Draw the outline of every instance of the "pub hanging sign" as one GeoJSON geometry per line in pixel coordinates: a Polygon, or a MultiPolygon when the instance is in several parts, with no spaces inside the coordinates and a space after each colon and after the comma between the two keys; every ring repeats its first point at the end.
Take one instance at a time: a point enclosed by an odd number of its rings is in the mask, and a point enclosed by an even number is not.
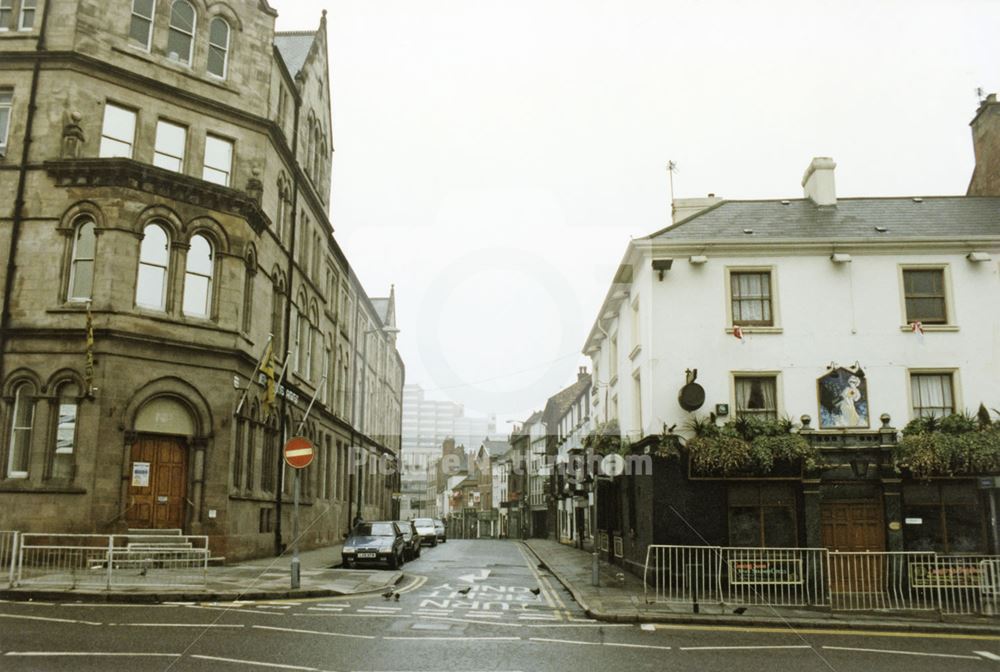
{"type": "Polygon", "coordinates": [[[842,367],[832,366],[828,372],[817,380],[819,408],[820,429],[849,429],[866,428],[870,426],[868,394],[866,376],[858,364],[852,367],[842,367]]]}

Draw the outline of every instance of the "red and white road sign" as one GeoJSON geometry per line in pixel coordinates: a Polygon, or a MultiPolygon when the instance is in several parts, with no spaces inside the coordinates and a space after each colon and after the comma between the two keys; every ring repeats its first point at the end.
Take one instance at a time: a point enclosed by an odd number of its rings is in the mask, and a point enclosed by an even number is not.
{"type": "Polygon", "coordinates": [[[311,442],[305,437],[293,437],[287,441],[284,447],[284,457],[286,464],[293,468],[300,469],[307,467],[314,460],[314,448],[311,442]]]}

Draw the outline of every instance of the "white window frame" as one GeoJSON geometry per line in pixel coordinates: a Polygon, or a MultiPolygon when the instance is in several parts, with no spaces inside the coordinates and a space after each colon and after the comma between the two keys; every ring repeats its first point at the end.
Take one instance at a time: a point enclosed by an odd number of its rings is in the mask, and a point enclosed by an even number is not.
{"type": "Polygon", "coordinates": [[[27,391],[29,396],[34,397],[35,392],[32,384],[26,381],[18,384],[14,391],[14,402],[11,409],[10,430],[10,438],[8,446],[7,467],[6,479],[27,479],[30,466],[31,447],[35,414],[37,407],[37,398],[30,399],[31,407],[31,413],[28,424],[24,426],[16,425],[19,414],[19,405],[22,401],[22,394],[27,391]],[[27,470],[14,470],[15,446],[19,432],[27,432],[27,444],[25,448],[27,452],[27,470]]]}
{"type": "MultiPolygon", "coordinates": [[[[783,384],[781,372],[777,370],[754,371],[750,370],[739,370],[730,372],[730,419],[736,419],[740,411],[737,406],[737,395],[736,391],[737,379],[754,378],[774,378],[775,390],[775,418],[780,419],[784,417],[783,392],[783,384]]],[[[747,415],[761,417],[760,413],[749,412],[747,415]]]]}
{"type": "Polygon", "coordinates": [[[67,289],[67,300],[71,302],[86,302],[91,300],[93,295],[94,276],[96,269],[96,222],[91,216],[81,216],[75,223],[73,230],[73,239],[70,268],[69,283],[67,289]],[[91,265],[91,280],[90,291],[86,296],[78,295],[74,292],[77,273],[77,264],[82,261],[89,261],[91,265]],[[79,247],[80,231],[87,225],[94,227],[94,250],[90,258],[81,257],[79,253],[79,247]]]}
{"type": "Polygon", "coordinates": [[[202,179],[221,186],[230,187],[232,182],[232,175],[235,152],[235,144],[232,140],[209,133],[206,135],[205,150],[205,154],[203,160],[203,168],[202,179]],[[209,165],[208,160],[208,149],[210,141],[215,141],[227,145],[229,149],[229,164],[225,170],[213,165],[209,165]],[[208,179],[209,170],[216,173],[221,173],[225,175],[225,182],[220,182],[214,179],[208,179]]]}
{"type": "Polygon", "coordinates": [[[170,14],[168,20],[168,46],[169,44],[169,35],[170,31],[176,31],[182,34],[189,36],[190,40],[187,57],[183,59],[179,53],[177,62],[182,64],[187,67],[192,67],[194,51],[195,39],[197,32],[198,15],[196,7],[192,3],[187,0],[173,0],[170,9],[170,14]],[[192,23],[190,33],[174,25],[173,20],[173,7],[179,3],[183,3],[189,6],[192,11],[192,23]]]}
{"type": "Polygon", "coordinates": [[[171,242],[170,232],[166,227],[152,221],[143,228],[143,239],[140,243],[138,271],[136,280],[135,301],[136,305],[141,308],[162,312],[166,311],[166,304],[167,288],[169,284],[169,273],[171,242]],[[143,265],[162,269],[163,275],[159,305],[144,304],[139,302],[141,272],[143,265]],[[142,251],[143,245],[146,241],[145,234],[152,227],[156,227],[163,231],[166,238],[166,262],[162,265],[158,263],[143,260],[142,251]]]}
{"type": "Polygon", "coordinates": [[[162,118],[157,120],[156,132],[154,146],[153,164],[158,167],[175,172],[180,173],[184,172],[188,135],[188,130],[187,126],[162,118]],[[161,149],[161,128],[165,126],[169,126],[180,130],[183,135],[182,144],[179,155],[175,155],[161,149]],[[167,159],[177,161],[179,165],[175,168],[158,165],[156,160],[161,156],[167,159]]]}
{"type": "Polygon", "coordinates": [[[0,32],[8,32],[11,26],[10,23],[14,16],[14,0],[0,0],[0,9],[9,13],[10,17],[6,22],[0,22],[0,32]]]}
{"type": "Polygon", "coordinates": [[[960,377],[958,368],[916,368],[907,370],[907,384],[906,389],[908,409],[910,420],[915,419],[922,416],[916,415],[912,390],[913,380],[914,376],[928,375],[943,376],[949,376],[951,381],[951,388],[953,412],[957,413],[964,407],[961,392],[960,377]]]}
{"type": "Polygon", "coordinates": [[[37,14],[37,0],[21,0],[18,21],[18,31],[30,31],[34,29],[34,25],[37,14]],[[26,14],[26,10],[31,10],[32,22],[30,26],[26,26],[24,21],[26,14]],[[25,4],[29,2],[32,3],[30,7],[25,4]]]}
{"type": "Polygon", "coordinates": [[[931,271],[938,270],[942,272],[942,278],[944,285],[943,291],[945,304],[945,313],[946,319],[945,323],[926,324],[921,323],[922,331],[958,331],[955,313],[955,303],[952,289],[953,285],[950,270],[950,265],[943,263],[935,264],[901,264],[897,265],[898,273],[899,293],[901,321],[900,331],[912,331],[913,327],[908,315],[906,306],[905,271],[931,271]]]}
{"type": "Polygon", "coordinates": [[[10,96],[8,100],[0,99],[0,112],[6,111],[6,120],[0,128],[0,158],[6,155],[8,137],[13,115],[13,88],[0,88],[0,96],[6,97],[10,96]]]}
{"type": "Polygon", "coordinates": [[[196,238],[203,240],[208,247],[209,261],[209,268],[207,273],[191,269],[192,260],[191,251],[193,245],[189,244],[188,253],[185,266],[184,297],[182,304],[182,313],[187,317],[207,318],[211,316],[212,310],[212,295],[215,260],[215,249],[210,238],[197,232],[191,239],[189,243],[193,243],[196,238]],[[189,312],[187,304],[192,278],[201,278],[205,280],[204,312],[189,312]]]}
{"type": "Polygon", "coordinates": [[[145,16],[137,12],[135,6],[135,0],[132,1],[132,9],[130,15],[128,38],[128,44],[133,48],[148,52],[151,50],[152,37],[155,20],[156,8],[156,0],[153,0],[150,17],[145,16]],[[133,22],[137,16],[140,19],[148,22],[149,26],[146,37],[146,44],[142,46],[133,43],[131,34],[133,22]]]}
{"type": "Polygon", "coordinates": [[[104,118],[102,123],[101,140],[99,147],[99,158],[134,158],[135,142],[135,138],[138,122],[138,114],[136,110],[122,106],[109,101],[105,103],[104,118]],[[108,111],[112,109],[131,115],[132,120],[132,132],[131,137],[128,142],[119,138],[107,134],[108,128],[108,111]],[[117,155],[106,155],[103,150],[105,139],[118,143],[127,145],[129,150],[127,156],[117,155]]]}
{"type": "Polygon", "coordinates": [[[213,47],[222,51],[223,57],[223,61],[222,74],[213,73],[209,68],[209,61],[206,59],[206,72],[212,77],[222,80],[228,79],[228,71],[229,57],[232,38],[232,28],[227,20],[221,16],[217,16],[212,18],[209,23],[208,46],[208,57],[210,58],[213,47]],[[226,40],[225,45],[217,45],[212,40],[212,25],[217,21],[221,21],[226,27],[226,40]]]}
{"type": "Polygon", "coordinates": [[[778,273],[774,265],[755,265],[753,266],[726,266],[725,271],[725,291],[726,333],[733,334],[735,326],[739,326],[743,333],[783,333],[779,297],[778,273]],[[732,289],[732,277],[733,273],[770,273],[770,291],[771,325],[738,325],[734,325],[732,305],[733,300],[732,289]]]}

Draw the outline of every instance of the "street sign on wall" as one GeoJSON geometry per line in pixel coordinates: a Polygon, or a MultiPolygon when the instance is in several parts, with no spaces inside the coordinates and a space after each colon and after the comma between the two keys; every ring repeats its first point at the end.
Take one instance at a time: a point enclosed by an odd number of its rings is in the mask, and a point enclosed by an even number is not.
{"type": "Polygon", "coordinates": [[[312,444],[306,437],[293,437],[287,441],[284,447],[284,459],[287,465],[296,469],[301,469],[306,467],[314,460],[314,449],[312,444]]]}

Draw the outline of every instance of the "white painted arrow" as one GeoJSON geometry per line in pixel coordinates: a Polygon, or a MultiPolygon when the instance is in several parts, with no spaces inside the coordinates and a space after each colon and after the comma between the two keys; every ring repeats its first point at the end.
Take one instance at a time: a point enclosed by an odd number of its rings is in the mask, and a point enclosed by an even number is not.
{"type": "Polygon", "coordinates": [[[474,574],[470,574],[459,576],[458,579],[469,583],[473,583],[484,580],[488,578],[490,574],[490,570],[486,569],[481,569],[483,570],[479,570],[479,575],[474,574]]]}

